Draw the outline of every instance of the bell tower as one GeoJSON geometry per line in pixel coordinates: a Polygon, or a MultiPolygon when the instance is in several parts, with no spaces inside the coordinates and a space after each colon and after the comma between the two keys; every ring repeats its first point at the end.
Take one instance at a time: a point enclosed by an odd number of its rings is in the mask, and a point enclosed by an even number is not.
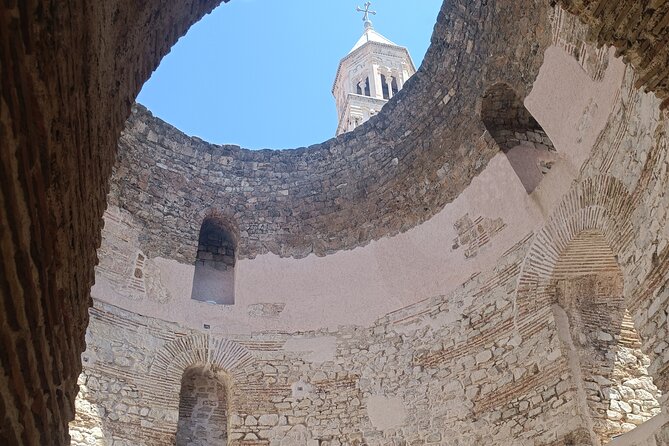
{"type": "Polygon", "coordinates": [[[368,16],[377,14],[370,10],[371,2],[366,2],[363,8],[358,7],[356,11],[363,12],[364,33],[348,54],[340,61],[333,88],[338,114],[338,126],[336,135],[350,131],[365,122],[378,112],[403,86],[407,79],[415,73],[416,69],[407,49],[397,45],[377,32],[368,16]]]}

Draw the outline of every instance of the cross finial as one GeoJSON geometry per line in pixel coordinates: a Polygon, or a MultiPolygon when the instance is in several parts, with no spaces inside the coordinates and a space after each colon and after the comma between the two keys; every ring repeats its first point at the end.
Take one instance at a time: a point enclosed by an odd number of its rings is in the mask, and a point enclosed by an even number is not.
{"type": "Polygon", "coordinates": [[[363,17],[363,21],[365,25],[365,28],[370,28],[372,27],[372,23],[370,19],[369,20],[369,15],[376,15],[376,11],[374,11],[370,10],[371,3],[372,2],[368,1],[364,4],[364,9],[358,6],[356,9],[357,12],[362,12],[364,13],[363,17]]]}

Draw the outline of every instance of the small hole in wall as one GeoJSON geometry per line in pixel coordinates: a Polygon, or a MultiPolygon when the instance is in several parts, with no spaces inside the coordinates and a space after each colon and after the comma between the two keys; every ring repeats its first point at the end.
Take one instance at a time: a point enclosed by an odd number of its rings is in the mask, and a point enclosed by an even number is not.
{"type": "Polygon", "coordinates": [[[210,325],[208,324],[204,324],[203,327],[204,325],[204,329],[210,329],[210,325]]]}

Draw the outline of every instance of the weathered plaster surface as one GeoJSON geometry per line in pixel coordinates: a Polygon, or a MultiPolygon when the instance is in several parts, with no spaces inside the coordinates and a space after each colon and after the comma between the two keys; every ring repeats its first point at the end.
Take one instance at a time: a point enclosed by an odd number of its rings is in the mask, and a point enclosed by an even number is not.
{"type": "Polygon", "coordinates": [[[205,322],[214,332],[239,333],[268,329],[295,331],[352,324],[368,325],[383,314],[417,302],[426,297],[450,292],[473,275],[494,267],[499,256],[526,235],[540,227],[552,208],[577,177],[580,168],[595,140],[605,125],[622,80],[624,65],[613,59],[602,81],[592,81],[575,60],[554,46],[547,51],[538,79],[527,101],[530,111],[537,110],[537,115],[556,144],[558,160],[534,193],[528,195],[504,154],[498,153],[463,193],[428,221],[394,237],[384,238],[353,250],[340,251],[324,257],[310,256],[300,259],[285,259],[273,254],[259,255],[253,259],[240,259],[236,266],[236,305],[218,306],[191,300],[193,266],[162,258],[149,259],[157,268],[159,279],[148,293],[155,296],[169,295],[169,301],[159,298],[137,299],[119,292],[124,279],[118,278],[117,269],[130,267],[113,264],[121,259],[134,259],[135,253],[140,251],[145,228],[128,213],[110,208],[111,220],[122,218],[126,224],[117,226],[110,225],[102,249],[110,248],[110,252],[102,256],[93,296],[139,313],[178,322],[199,330],[205,322]],[[497,220],[504,227],[477,241],[475,251],[470,247],[454,248],[454,240],[461,238],[459,222],[465,215],[497,220]],[[283,306],[279,317],[259,317],[254,309],[263,304],[283,306]],[[581,91],[555,98],[556,91],[581,91]],[[582,123],[584,115],[588,115],[588,126],[582,123]]]}
{"type": "MultiPolygon", "coordinates": [[[[567,445],[604,444],[610,434],[633,429],[658,411],[656,396],[634,383],[655,381],[660,391],[667,391],[663,356],[666,321],[658,311],[667,295],[653,286],[667,276],[662,255],[667,256],[663,188],[667,186],[665,120],[658,114],[658,100],[633,89],[634,74],[613,58],[596,80],[559,47],[550,47],[526,105],[556,145],[558,159],[535,191],[528,195],[504,154],[499,152],[459,196],[426,221],[399,234],[320,257],[287,258],[268,253],[237,261],[235,306],[212,306],[189,300],[193,267],[178,260],[147,256],[145,264],[160,272],[159,293],[148,286],[145,295],[122,292],[122,261],[114,267],[113,259],[138,259],[144,227],[126,211],[110,208],[112,220],[126,220],[123,242],[111,225],[103,244],[89,342],[81,398],[92,402],[79,423],[101,427],[105,440],[134,445],[137,424],[144,426],[145,444],[169,444],[177,429],[178,388],[183,371],[194,364],[208,363],[225,371],[229,377],[229,445],[377,445],[416,444],[567,445]],[[599,375],[588,368],[579,326],[573,309],[560,311],[554,280],[566,280],[572,261],[598,265],[570,248],[582,233],[594,230],[608,251],[607,268],[615,264],[621,287],[616,303],[626,305],[637,329],[603,357],[609,358],[599,375]],[[605,379],[604,370],[613,370],[612,381],[597,404],[592,405],[593,385],[605,379]],[[87,383],[107,382],[106,390],[122,375],[126,392],[92,391],[87,383]],[[153,411],[143,415],[141,401],[155,401],[153,411]],[[111,414],[96,423],[95,410],[111,414]],[[648,234],[633,228],[649,225],[648,234]]],[[[602,331],[600,349],[617,336],[612,328],[602,331]]],[[[662,445],[662,428],[647,436],[662,445]]],[[[603,271],[582,267],[577,271],[597,275],[603,271]]]]}

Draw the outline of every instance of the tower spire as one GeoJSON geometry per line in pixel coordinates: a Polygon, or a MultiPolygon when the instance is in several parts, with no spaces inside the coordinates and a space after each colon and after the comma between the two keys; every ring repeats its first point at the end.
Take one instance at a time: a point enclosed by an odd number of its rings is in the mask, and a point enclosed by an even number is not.
{"type": "Polygon", "coordinates": [[[374,11],[370,10],[371,3],[372,2],[368,1],[364,4],[364,9],[358,6],[356,9],[357,12],[361,12],[365,15],[363,15],[363,19],[365,29],[368,29],[373,28],[373,25],[370,19],[369,20],[369,15],[377,15],[376,11],[374,11]]]}

